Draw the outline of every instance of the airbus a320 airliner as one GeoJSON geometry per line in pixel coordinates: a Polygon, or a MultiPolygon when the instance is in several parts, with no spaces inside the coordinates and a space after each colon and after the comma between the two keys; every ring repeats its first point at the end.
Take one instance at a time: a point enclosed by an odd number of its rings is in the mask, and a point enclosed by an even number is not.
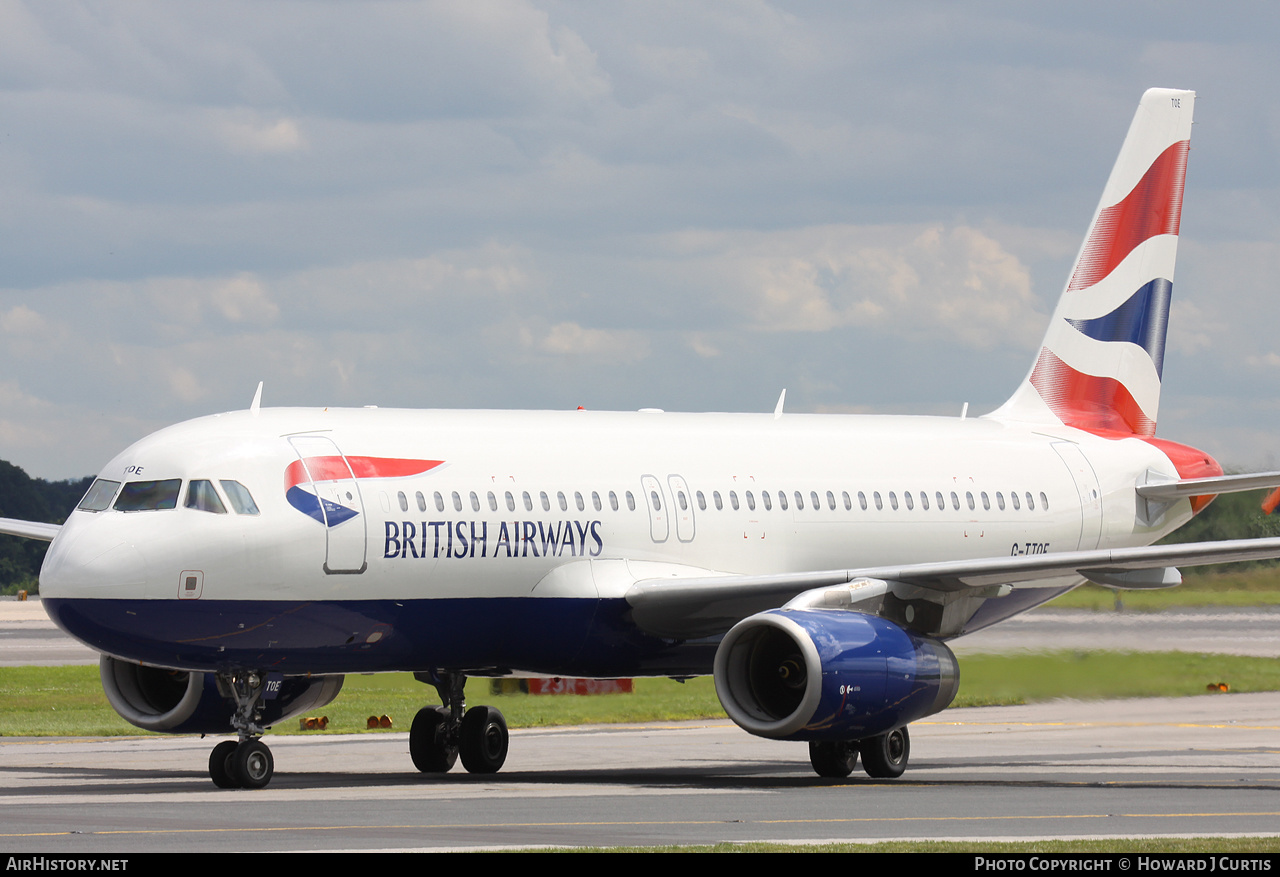
{"type": "Polygon", "coordinates": [[[213,748],[208,771],[218,786],[259,788],[273,777],[273,757],[260,738],[267,726],[332,701],[346,673],[407,672],[435,687],[443,704],[420,709],[409,734],[411,760],[421,772],[448,772],[459,755],[468,772],[495,773],[508,755],[508,729],[498,709],[464,705],[463,680],[517,673],[595,677],[712,675],[727,715],[752,735],[809,742],[812,766],[821,776],[847,777],[860,759],[871,777],[897,777],[909,762],[908,723],[943,710],[958,691],[958,665],[946,641],[1014,616],[1088,580],[1119,588],[1167,587],[1181,581],[1176,566],[1280,556],[1280,538],[1149,547],[1221,493],[1280,484],[1280,472],[1227,477],[1209,454],[1154,436],[1194,99],[1191,91],[1152,89],[1144,95],[1033,366],[1007,403],[983,417],[838,416],[773,414],[263,409],[258,394],[249,409],[184,422],[142,439],[109,462],[64,525],[0,521],[0,531],[52,541],[39,579],[44,606],[58,627],[102,653],[101,676],[109,702],[128,722],[155,731],[237,734],[213,748]]]}

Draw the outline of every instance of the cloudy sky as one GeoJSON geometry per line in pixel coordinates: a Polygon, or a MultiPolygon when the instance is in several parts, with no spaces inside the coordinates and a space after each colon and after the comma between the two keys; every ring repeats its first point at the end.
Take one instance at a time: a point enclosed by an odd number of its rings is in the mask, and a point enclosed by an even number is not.
{"type": "Polygon", "coordinates": [[[784,386],[790,411],[955,413],[993,409],[1025,375],[1142,90],[1153,85],[1198,91],[1159,432],[1241,466],[1280,464],[1280,102],[1280,11],[1271,4],[1130,3],[584,2],[61,2],[0,0],[0,457],[50,479],[91,474],[128,443],[172,421],[247,406],[260,379],[266,404],[770,411],[784,386]]]}

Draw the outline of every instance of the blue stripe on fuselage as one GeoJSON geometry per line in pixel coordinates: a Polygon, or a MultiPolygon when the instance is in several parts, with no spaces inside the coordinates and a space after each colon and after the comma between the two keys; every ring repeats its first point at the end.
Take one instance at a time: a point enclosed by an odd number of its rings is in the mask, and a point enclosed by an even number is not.
{"type": "Polygon", "coordinates": [[[710,673],[716,644],[711,640],[685,643],[651,637],[636,630],[626,617],[630,607],[624,599],[526,598],[324,601],[44,599],[45,608],[58,626],[92,647],[124,659],[161,666],[204,671],[241,667],[268,669],[293,675],[425,670],[435,668],[463,670],[517,670],[548,675],[617,676],[648,675],[701,675],[710,673]]]}

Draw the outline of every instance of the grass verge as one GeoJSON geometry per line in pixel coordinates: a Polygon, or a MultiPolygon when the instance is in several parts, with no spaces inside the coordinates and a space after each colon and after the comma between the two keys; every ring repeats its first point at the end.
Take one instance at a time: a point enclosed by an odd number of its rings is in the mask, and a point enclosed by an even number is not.
{"type": "MultiPolygon", "coordinates": [[[[1068,697],[1082,699],[1192,695],[1205,693],[1208,683],[1226,682],[1233,692],[1280,690],[1280,663],[1272,659],[1183,653],[1051,652],[1013,655],[973,655],[960,658],[962,683],[954,706],[1008,705],[1068,697]]],[[[501,709],[512,727],[691,720],[724,717],[709,677],[681,683],[666,679],[636,679],[636,693],[584,696],[533,696],[525,694],[490,695],[487,680],[469,679],[467,697],[471,703],[489,702],[501,709]]],[[[0,736],[110,736],[146,734],[123,721],[108,705],[101,690],[96,666],[0,668],[0,736]]],[[[368,716],[390,715],[393,730],[406,731],[416,710],[435,699],[435,691],[402,673],[348,677],[338,700],[319,711],[330,718],[328,734],[364,732],[368,716]]],[[[272,733],[298,733],[293,720],[275,728],[272,733]]]]}
{"type": "MultiPolygon", "coordinates": [[[[1123,591],[1118,594],[1125,611],[1156,612],[1170,609],[1214,607],[1246,608],[1264,606],[1280,606],[1280,567],[1266,567],[1239,571],[1209,572],[1184,571],[1184,584],[1168,589],[1123,591]]],[[[1080,609],[1096,611],[1115,611],[1117,592],[1094,585],[1084,585],[1047,603],[1045,607],[1059,609],[1080,609]]]]}

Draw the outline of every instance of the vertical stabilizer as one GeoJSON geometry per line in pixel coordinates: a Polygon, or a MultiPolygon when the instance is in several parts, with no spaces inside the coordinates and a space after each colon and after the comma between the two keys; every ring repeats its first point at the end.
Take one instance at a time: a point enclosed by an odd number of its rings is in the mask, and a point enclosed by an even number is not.
{"type": "Polygon", "coordinates": [[[1152,436],[1155,430],[1195,92],[1151,88],[1143,96],[1032,369],[1011,398],[991,417],[1034,422],[1059,422],[1090,431],[1152,436]]]}

